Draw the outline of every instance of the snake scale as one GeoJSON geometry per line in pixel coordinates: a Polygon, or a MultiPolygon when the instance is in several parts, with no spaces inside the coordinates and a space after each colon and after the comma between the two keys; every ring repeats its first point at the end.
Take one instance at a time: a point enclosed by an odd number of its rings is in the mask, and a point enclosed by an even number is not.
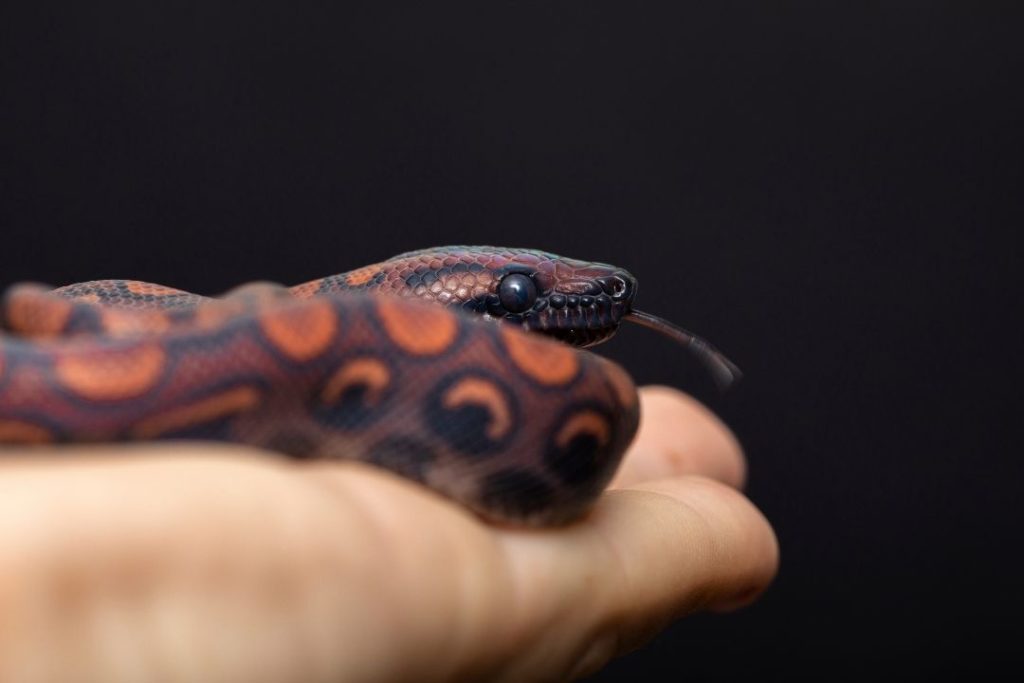
{"type": "Polygon", "coordinates": [[[614,266],[566,258],[531,249],[450,246],[405,253],[375,264],[292,287],[253,282],[215,299],[139,281],[101,280],[51,289],[35,284],[14,285],[4,294],[0,340],[0,444],[144,441],[162,439],[211,439],[248,444],[300,458],[357,458],[425,484],[491,520],[540,526],[568,522],[583,513],[609,481],[636,430],[639,417],[637,392],[628,374],[616,364],[581,349],[609,338],[623,320],[638,322],[675,337],[702,358],[722,385],[739,375],[734,366],[702,340],[669,323],[631,308],[638,284],[630,273],[614,266]]]}

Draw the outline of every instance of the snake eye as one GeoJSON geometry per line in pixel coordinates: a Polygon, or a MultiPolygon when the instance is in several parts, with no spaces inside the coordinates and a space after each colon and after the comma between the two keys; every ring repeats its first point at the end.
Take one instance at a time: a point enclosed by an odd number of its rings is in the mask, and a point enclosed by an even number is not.
{"type": "Polygon", "coordinates": [[[498,295],[503,308],[512,313],[521,313],[532,307],[537,297],[537,287],[530,277],[521,273],[513,273],[504,277],[501,281],[498,288],[498,295]]]}

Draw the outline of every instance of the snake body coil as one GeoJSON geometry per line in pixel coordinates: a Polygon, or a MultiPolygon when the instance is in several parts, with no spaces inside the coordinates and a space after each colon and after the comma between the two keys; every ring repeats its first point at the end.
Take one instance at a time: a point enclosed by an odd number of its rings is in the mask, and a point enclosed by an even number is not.
{"type": "Polygon", "coordinates": [[[577,348],[605,340],[630,313],[636,282],[625,270],[529,250],[486,247],[446,247],[407,253],[377,264],[289,288],[266,284],[247,285],[215,299],[147,283],[119,280],[87,282],[54,290],[22,284],[7,291],[2,312],[7,333],[0,336],[0,443],[25,444],[176,439],[217,439],[253,445],[301,458],[356,458],[379,465],[429,486],[489,518],[527,524],[565,523],[581,514],[607,484],[639,423],[636,389],[625,371],[611,362],[577,348]]]}

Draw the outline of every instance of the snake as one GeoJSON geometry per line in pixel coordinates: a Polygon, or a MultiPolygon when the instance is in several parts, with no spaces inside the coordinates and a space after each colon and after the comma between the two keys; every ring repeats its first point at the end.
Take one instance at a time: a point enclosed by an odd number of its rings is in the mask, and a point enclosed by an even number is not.
{"type": "Polygon", "coordinates": [[[564,257],[534,249],[481,246],[444,246],[406,252],[374,264],[289,287],[271,282],[250,282],[215,298],[137,280],[95,280],[54,288],[26,281],[7,288],[0,305],[0,443],[8,446],[172,440],[213,440],[245,444],[299,459],[356,459],[417,482],[490,521],[532,526],[564,525],[583,515],[609,483],[638,428],[640,408],[636,386],[625,368],[587,349],[609,339],[626,320],[668,335],[696,354],[723,388],[740,377],[739,370],[708,342],[667,321],[633,308],[638,280],[622,267],[564,257]]]}

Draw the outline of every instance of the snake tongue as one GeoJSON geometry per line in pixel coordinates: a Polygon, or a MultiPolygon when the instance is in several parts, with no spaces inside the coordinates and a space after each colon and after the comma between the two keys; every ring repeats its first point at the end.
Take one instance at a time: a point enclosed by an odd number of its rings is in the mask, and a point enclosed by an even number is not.
{"type": "Polygon", "coordinates": [[[654,330],[671,338],[685,347],[708,369],[719,389],[723,391],[742,378],[742,372],[720,352],[702,338],[662,318],[633,309],[624,315],[623,319],[654,330]]]}

